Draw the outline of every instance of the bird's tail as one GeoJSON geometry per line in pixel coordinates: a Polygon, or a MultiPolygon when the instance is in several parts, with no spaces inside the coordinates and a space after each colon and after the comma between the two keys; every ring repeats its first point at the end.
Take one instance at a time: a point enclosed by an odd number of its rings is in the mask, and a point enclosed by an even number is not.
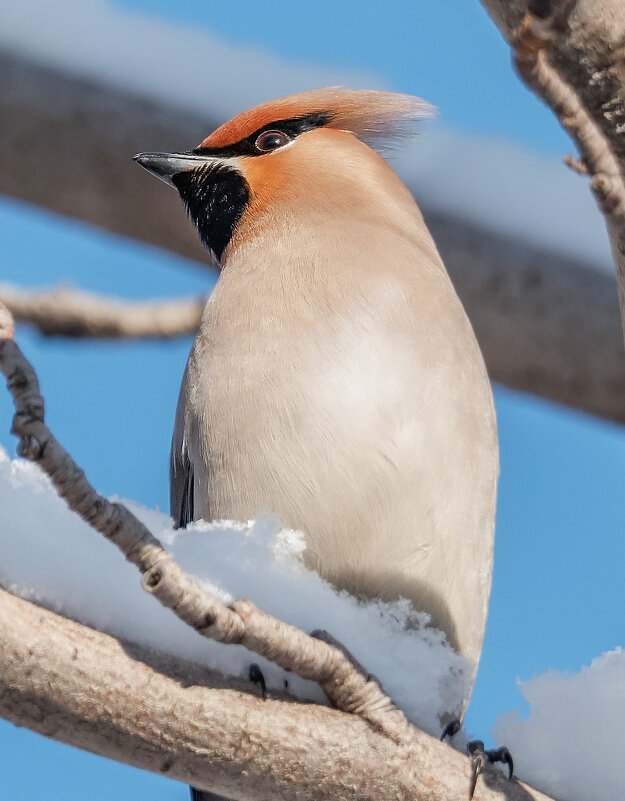
{"type": "Polygon", "coordinates": [[[234,801],[231,799],[229,799],[224,796],[213,793],[209,791],[204,791],[191,787],[190,788],[191,801],[234,801]]]}

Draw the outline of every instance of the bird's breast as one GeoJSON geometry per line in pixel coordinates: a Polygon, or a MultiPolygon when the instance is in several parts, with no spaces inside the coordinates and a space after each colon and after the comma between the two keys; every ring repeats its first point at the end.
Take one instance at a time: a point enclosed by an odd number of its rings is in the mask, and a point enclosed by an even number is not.
{"type": "MultiPolygon", "coordinates": [[[[263,513],[276,513],[285,525],[306,532],[306,561],[338,586],[364,596],[411,597],[418,608],[426,609],[462,651],[477,651],[454,639],[452,619],[472,592],[483,610],[488,594],[497,467],[497,451],[490,389],[480,354],[462,308],[449,285],[435,285],[434,291],[449,292],[448,307],[432,309],[431,298],[400,282],[375,282],[332,306],[301,295],[290,304],[246,300],[222,285],[208,304],[202,327],[188,363],[185,436],[195,476],[195,513],[198,518],[247,520],[263,513]],[[462,559],[476,568],[459,583],[453,575],[462,559]]],[[[479,614],[472,640],[481,641],[483,613],[479,614]]]]}

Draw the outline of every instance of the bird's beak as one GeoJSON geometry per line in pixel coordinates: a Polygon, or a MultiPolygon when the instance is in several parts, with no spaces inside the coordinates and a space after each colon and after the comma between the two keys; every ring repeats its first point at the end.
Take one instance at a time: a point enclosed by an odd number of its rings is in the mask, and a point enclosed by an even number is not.
{"type": "Polygon", "coordinates": [[[172,177],[178,173],[201,167],[213,162],[213,158],[190,153],[138,153],[132,159],[148,171],[171,186],[173,186],[172,177]]]}

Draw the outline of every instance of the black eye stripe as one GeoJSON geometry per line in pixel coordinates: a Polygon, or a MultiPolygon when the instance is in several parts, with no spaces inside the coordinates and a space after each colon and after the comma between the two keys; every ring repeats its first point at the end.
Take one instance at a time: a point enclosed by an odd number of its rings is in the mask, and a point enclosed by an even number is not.
{"type": "Polygon", "coordinates": [[[274,121],[264,126],[238,142],[218,148],[196,148],[191,152],[196,155],[217,156],[259,156],[265,154],[256,148],[256,142],[259,136],[268,131],[280,131],[292,139],[304,132],[326,125],[331,119],[331,114],[324,112],[315,112],[309,114],[283,120],[274,121]]]}

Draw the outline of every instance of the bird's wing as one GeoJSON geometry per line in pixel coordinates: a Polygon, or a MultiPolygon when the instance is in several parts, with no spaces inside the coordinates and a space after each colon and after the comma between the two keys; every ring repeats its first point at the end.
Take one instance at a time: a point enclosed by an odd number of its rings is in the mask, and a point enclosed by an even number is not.
{"type": "Polygon", "coordinates": [[[170,467],[170,512],[177,528],[183,528],[195,519],[194,514],[194,481],[192,464],[186,451],[175,453],[172,447],[170,467]]]}
{"type": "Polygon", "coordinates": [[[186,446],[184,433],[185,423],[183,392],[181,392],[181,396],[178,406],[172,441],[170,463],[170,513],[173,518],[176,527],[183,528],[195,519],[194,510],[194,474],[193,465],[186,446]]]}

